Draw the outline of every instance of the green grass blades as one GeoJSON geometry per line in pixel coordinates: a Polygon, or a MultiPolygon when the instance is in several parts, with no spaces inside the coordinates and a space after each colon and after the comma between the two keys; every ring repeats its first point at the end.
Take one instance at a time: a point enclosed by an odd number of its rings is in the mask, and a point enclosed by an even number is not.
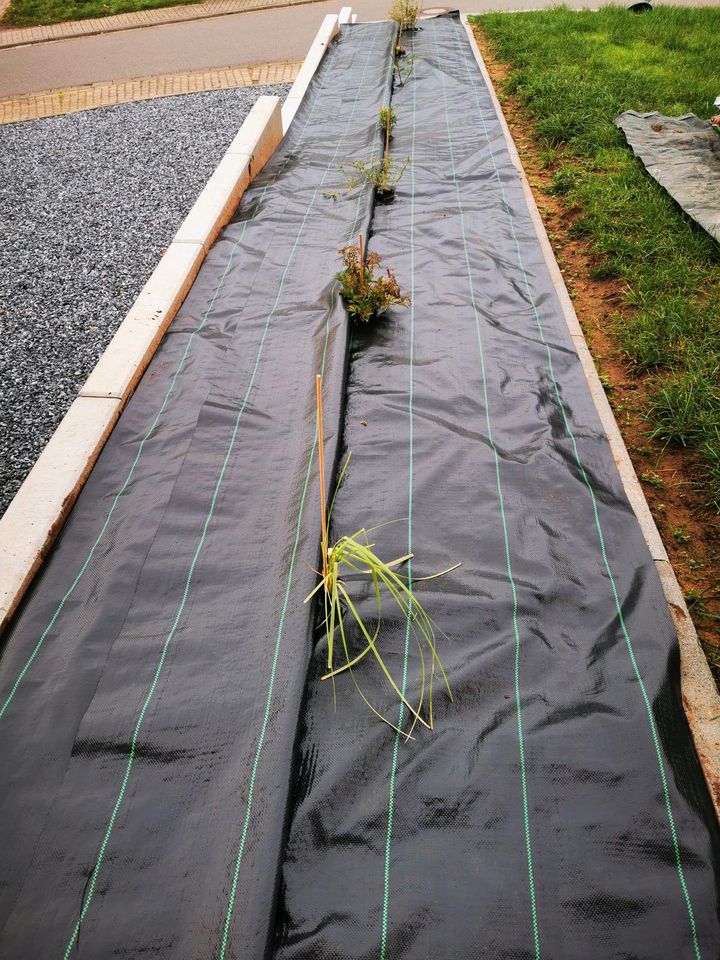
{"type": "Polygon", "coordinates": [[[504,88],[521,103],[554,176],[550,189],[573,212],[572,234],[590,242],[598,258],[591,277],[620,281],[625,310],[612,322],[621,346],[640,374],[649,378],[651,400],[647,413],[650,431],[658,438],[698,451],[705,468],[700,495],[720,509],[720,247],[677,208],[672,199],[648,176],[612,122],[624,110],[656,111],[676,116],[691,112],[705,119],[718,112],[712,102],[719,92],[720,35],[717,9],[694,9],[666,6],[642,17],[617,6],[592,12],[557,8],[543,12],[484,15],[474,20],[500,58],[513,67],[504,88]]]}
{"type": "MultiPolygon", "coordinates": [[[[381,560],[374,551],[368,536],[371,531],[361,529],[351,536],[343,536],[328,551],[327,574],[307,598],[305,603],[322,590],[324,609],[324,625],[327,643],[327,671],[321,679],[332,681],[334,687],[336,678],[346,672],[362,699],[376,716],[397,731],[397,726],[371,704],[357,680],[355,670],[368,656],[376,663],[390,687],[409,712],[409,729],[398,731],[409,740],[417,723],[433,728],[433,693],[436,680],[440,678],[448,696],[452,701],[452,692],[436,647],[435,625],[398,569],[412,557],[407,555],[388,562],[381,560]],[[392,674],[380,650],[383,604],[389,599],[409,623],[419,652],[420,672],[420,687],[416,703],[409,700],[392,674]],[[375,601],[376,621],[373,631],[369,630],[347,588],[346,578],[350,576],[368,578],[375,601]],[[348,636],[348,621],[356,627],[362,642],[359,652],[351,652],[348,636]]],[[[442,577],[448,570],[435,575],[442,577]]]]}
{"type": "Polygon", "coordinates": [[[122,13],[153,9],[180,4],[196,3],[200,0],[13,0],[1,21],[4,26],[24,27],[57,23],[67,21],[108,16],[122,13]]]}

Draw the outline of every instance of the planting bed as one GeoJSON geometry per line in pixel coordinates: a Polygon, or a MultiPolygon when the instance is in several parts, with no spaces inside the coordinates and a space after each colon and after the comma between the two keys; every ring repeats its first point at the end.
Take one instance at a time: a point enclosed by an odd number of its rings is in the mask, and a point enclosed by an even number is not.
{"type": "MultiPolygon", "coordinates": [[[[217,241],[181,310],[101,455],[47,563],[7,635],[0,666],[0,753],[8,773],[0,797],[0,955],[14,960],[32,955],[266,958],[288,960],[526,958],[712,958],[720,941],[715,870],[718,827],[680,701],[677,643],[655,568],[625,494],[562,313],[490,96],[459,20],[440,16],[402,39],[414,68],[402,87],[390,83],[394,29],[388,23],[346,26],[329,50],[287,137],[217,241]],[[320,534],[314,408],[315,373],[323,373],[327,457],[336,464],[343,446],[354,453],[332,515],[336,535],[395,519],[372,536],[383,558],[412,553],[410,584],[443,633],[437,639],[455,702],[435,686],[435,729],[415,728],[409,742],[367,710],[347,674],[324,683],[327,649],[305,597],[315,585],[320,534]],[[359,235],[391,265],[412,303],[350,330],[335,279],[340,247],[359,235]],[[368,187],[342,192],[341,162],[376,157],[383,146],[376,114],[391,99],[397,114],[391,154],[412,160],[391,204],[374,205],[368,187]],[[114,498],[130,476],[105,533],[97,539],[114,498]],[[438,581],[420,578],[463,562],[438,581]]],[[[380,637],[384,657],[410,697],[419,686],[421,666],[410,624],[388,610],[380,637]]],[[[354,671],[373,703],[404,730],[408,716],[365,660],[354,671]]],[[[352,597],[371,623],[375,600],[361,583],[352,583],[352,597]]]]}

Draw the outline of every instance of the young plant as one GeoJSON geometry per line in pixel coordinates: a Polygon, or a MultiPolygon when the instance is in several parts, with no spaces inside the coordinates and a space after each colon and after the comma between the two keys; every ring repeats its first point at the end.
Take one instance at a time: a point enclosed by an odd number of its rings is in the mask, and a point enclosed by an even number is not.
{"type": "Polygon", "coordinates": [[[407,158],[403,163],[399,163],[386,154],[381,159],[367,163],[362,160],[351,160],[347,165],[353,172],[349,172],[347,168],[342,168],[347,178],[344,189],[351,190],[363,183],[368,183],[373,187],[378,200],[382,202],[392,198],[397,184],[400,180],[409,162],[407,158]]]}
{"type": "Polygon", "coordinates": [[[382,107],[379,112],[379,124],[384,131],[384,140],[385,138],[383,165],[386,171],[390,161],[390,140],[392,127],[396,122],[396,115],[393,107],[382,107]]]}
{"type": "Polygon", "coordinates": [[[394,21],[398,24],[400,31],[407,30],[415,30],[417,26],[417,22],[420,12],[421,6],[418,0],[394,0],[388,12],[388,18],[394,21]]]}
{"type": "MultiPolygon", "coordinates": [[[[449,699],[453,699],[447,676],[436,650],[435,626],[407,582],[396,570],[412,558],[412,553],[386,563],[375,552],[367,536],[374,529],[361,529],[351,536],[343,536],[330,547],[327,533],[335,498],[343,479],[350,457],[345,460],[328,513],[326,508],[324,474],[324,447],[322,417],[322,383],[318,374],[316,383],[321,519],[321,545],[322,565],[321,580],[306,599],[305,603],[322,591],[325,630],[327,645],[327,671],[320,679],[332,681],[335,696],[335,678],[347,671],[364,702],[377,717],[409,739],[417,722],[432,730],[433,724],[433,687],[437,673],[441,676],[449,699]],[[404,689],[393,676],[378,646],[381,631],[383,599],[386,594],[394,602],[409,625],[419,650],[421,672],[420,689],[415,703],[409,700],[404,689]],[[391,688],[408,712],[409,730],[403,730],[374,707],[363,692],[355,676],[355,669],[369,655],[374,659],[391,688]],[[348,591],[345,577],[367,577],[375,600],[376,624],[371,633],[348,591]],[[353,654],[350,648],[346,619],[355,626],[361,639],[361,649],[353,654]],[[427,702],[424,716],[423,705],[427,702]]],[[[447,569],[435,577],[451,572],[447,569]]]]}
{"type": "Polygon", "coordinates": [[[373,251],[364,259],[362,236],[358,237],[358,247],[346,246],[339,251],[343,259],[344,269],[336,275],[351,320],[366,322],[383,314],[391,305],[409,306],[410,298],[402,293],[393,271],[387,268],[384,275],[375,276],[375,268],[381,264],[381,257],[373,251]]]}
{"type": "Polygon", "coordinates": [[[420,58],[413,56],[403,56],[394,58],[392,66],[394,77],[397,79],[400,86],[404,86],[405,81],[411,76],[415,64],[420,58]]]}
{"type": "Polygon", "coordinates": [[[397,117],[394,108],[390,107],[383,107],[379,110],[378,117],[378,123],[380,127],[386,134],[397,122],[397,117]]]}
{"type": "Polygon", "coordinates": [[[380,108],[378,115],[378,124],[384,132],[384,150],[382,158],[378,160],[373,159],[369,162],[362,160],[352,160],[340,168],[346,178],[345,189],[349,191],[366,182],[373,187],[377,201],[383,203],[391,201],[394,196],[395,189],[409,162],[409,158],[400,164],[390,157],[389,147],[391,131],[397,120],[395,110],[390,106],[380,108]]]}

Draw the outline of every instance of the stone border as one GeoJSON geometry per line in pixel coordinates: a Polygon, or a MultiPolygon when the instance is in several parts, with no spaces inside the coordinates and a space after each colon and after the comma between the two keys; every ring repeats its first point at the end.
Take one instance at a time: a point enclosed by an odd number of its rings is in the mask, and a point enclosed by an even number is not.
{"type": "Polygon", "coordinates": [[[720,728],[716,719],[720,714],[720,697],[679,585],[598,374],[559,267],[492,82],[477,44],[466,14],[462,14],[461,20],[467,32],[473,53],[489,90],[495,110],[499,119],[511,160],[520,178],[527,205],[571,336],[579,356],[593,401],[606,434],[627,496],[634,511],[658,573],[678,638],[681,662],[681,689],[683,703],[699,758],[717,814],[720,819],[720,728]]]}
{"type": "Polygon", "coordinates": [[[303,62],[279,62],[245,66],[229,66],[116,81],[109,81],[0,99],[0,125],[62,115],[125,103],[200,92],[294,82],[303,62]]]}
{"type": "MultiPolygon", "coordinates": [[[[290,90],[282,108],[282,123],[283,133],[286,133],[304,97],[310,83],[329,44],[339,31],[339,15],[326,15],[311,45],[305,60],[290,90]]],[[[346,7],[341,9],[341,15],[346,15],[352,8],[346,7]]]]}
{"type": "Polygon", "coordinates": [[[338,16],[326,17],[314,41],[291,93],[295,96],[290,111],[281,110],[279,97],[260,96],[155,270],[0,521],[0,632],[12,616],[59,532],[114,425],[184,299],[215,237],[229,220],[249,182],[257,175],[278,146],[338,25],[338,16]]]}

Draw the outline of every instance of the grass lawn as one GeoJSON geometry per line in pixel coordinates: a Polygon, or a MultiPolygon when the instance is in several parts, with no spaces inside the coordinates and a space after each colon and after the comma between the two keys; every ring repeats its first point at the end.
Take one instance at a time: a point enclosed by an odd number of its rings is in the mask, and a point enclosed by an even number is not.
{"type": "Polygon", "coordinates": [[[520,14],[489,14],[473,20],[523,159],[528,167],[543,213],[556,209],[550,236],[563,268],[570,266],[570,294],[576,281],[592,308],[583,316],[582,304],[575,302],[582,321],[594,314],[586,329],[590,344],[666,541],[675,550],[673,561],[711,658],[720,661],[720,523],[720,246],[686,217],[636,160],[612,121],[622,110],[657,111],[671,115],[693,112],[704,119],[719,111],[711,104],[720,91],[720,10],[661,7],[637,16],[618,6],[594,12],[562,9],[520,14]]]}
{"type": "Polygon", "coordinates": [[[12,0],[2,22],[3,26],[21,27],[51,24],[66,21],[98,17],[196,2],[200,0],[12,0]]]}

